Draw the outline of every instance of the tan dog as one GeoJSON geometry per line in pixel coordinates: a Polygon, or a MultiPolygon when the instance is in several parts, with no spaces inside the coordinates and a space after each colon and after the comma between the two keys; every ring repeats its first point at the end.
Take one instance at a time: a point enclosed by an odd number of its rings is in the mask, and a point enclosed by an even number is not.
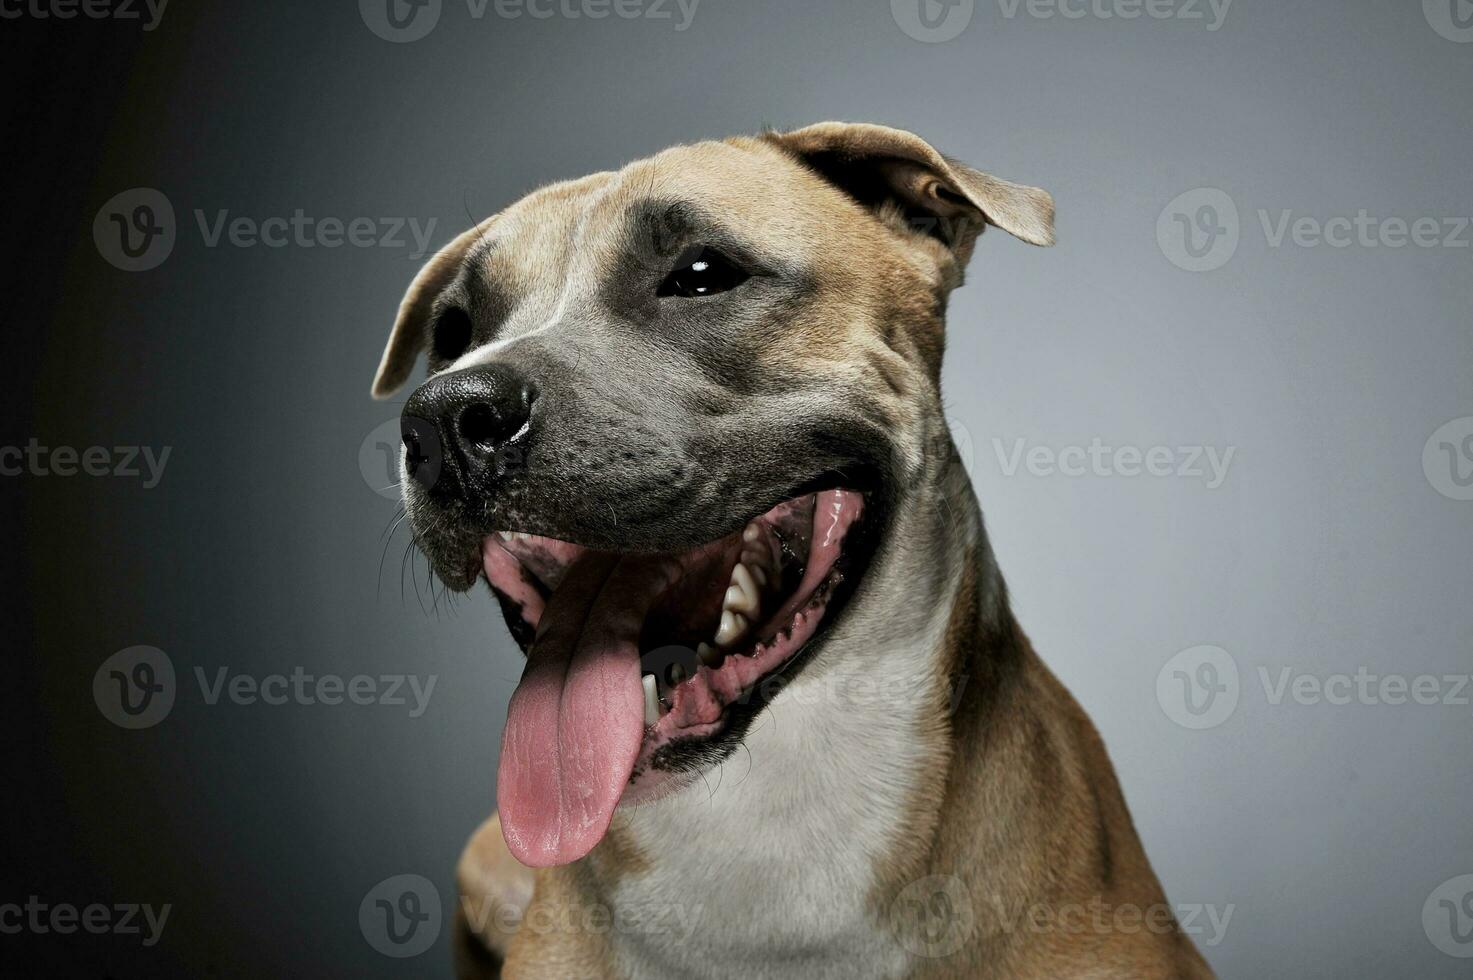
{"type": "Polygon", "coordinates": [[[404,407],[406,505],[417,542],[452,589],[488,580],[529,660],[508,712],[498,783],[499,811],[474,836],[459,866],[461,973],[515,978],[1206,977],[1212,974],[1177,925],[1135,832],[1105,750],[1086,716],[1034,653],[1014,618],[971,489],[943,419],[939,386],[946,303],[987,224],[1039,245],[1053,242],[1051,197],[951,163],[917,136],[884,127],[828,123],[795,132],[678,147],[622,169],[544,188],[458,238],[425,267],[408,291],[374,387],[380,397],[399,388],[424,350],[432,375],[404,407]]]}

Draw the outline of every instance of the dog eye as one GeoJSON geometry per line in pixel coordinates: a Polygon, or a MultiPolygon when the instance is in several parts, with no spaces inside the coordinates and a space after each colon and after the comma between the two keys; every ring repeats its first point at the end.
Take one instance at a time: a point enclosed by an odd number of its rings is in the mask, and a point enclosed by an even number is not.
{"type": "Polygon", "coordinates": [[[708,296],[731,290],[749,279],[749,275],[724,256],[709,248],[697,247],[686,251],[677,262],[678,267],[666,278],[657,291],[658,296],[673,296],[688,298],[708,296]]]}
{"type": "Polygon", "coordinates": [[[453,307],[444,311],[436,320],[433,330],[433,348],[439,358],[446,361],[452,361],[464,354],[469,346],[472,334],[472,325],[469,315],[463,310],[453,307]]]}

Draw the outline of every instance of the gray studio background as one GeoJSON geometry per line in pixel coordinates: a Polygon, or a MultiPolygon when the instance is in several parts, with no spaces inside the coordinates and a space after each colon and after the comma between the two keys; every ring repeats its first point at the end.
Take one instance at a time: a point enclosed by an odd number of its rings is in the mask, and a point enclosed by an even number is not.
{"type": "Polygon", "coordinates": [[[448,975],[448,928],[416,959],[381,956],[359,925],[360,902],[387,877],[424,875],[449,907],[459,847],[492,806],[498,738],[520,661],[487,597],[436,602],[393,520],[380,439],[399,408],[366,395],[397,301],[420,263],[408,226],[395,246],[210,245],[197,219],[286,217],[434,221],[433,246],[544,181],[615,167],[672,143],[835,118],[912,128],[958,159],[1056,195],[1060,245],[1043,251],[989,234],[952,309],[946,397],[1024,628],[1102,729],[1148,851],[1173,902],[1232,915],[1203,952],[1224,977],[1467,977],[1472,953],[1433,895],[1459,899],[1473,870],[1473,707],[1445,679],[1473,666],[1473,505],[1449,466],[1473,471],[1473,231],[1443,244],[1473,207],[1473,45],[1459,26],[1467,4],[1241,0],[1197,18],[1065,16],[997,0],[936,8],[930,29],[901,0],[701,1],[690,18],[673,2],[635,18],[474,16],[463,0],[444,0],[432,31],[406,44],[380,38],[382,11],[339,3],[170,6],[152,31],[127,22],[33,24],[54,45],[70,31],[117,35],[130,57],[95,83],[115,107],[95,128],[67,136],[83,171],[56,200],[68,246],[31,277],[50,304],[25,365],[24,432],[47,445],[172,447],[162,478],[8,477],[25,510],[24,588],[10,597],[18,628],[17,762],[26,823],[6,872],[6,897],[173,905],[156,946],[125,936],[29,936],[25,954],[52,969],[128,975],[448,975]],[[427,706],[208,703],[194,676],[292,674],[436,677],[427,706]],[[93,675],[109,656],[139,644],[164,650],[178,676],[169,716],[142,731],[118,728],[93,703],[93,675]],[[155,269],[121,271],[94,244],[93,219],[113,196],[152,187],[175,211],[173,248],[155,269]],[[1438,704],[1275,694],[1283,677],[1351,675],[1436,676],[1438,704]],[[1110,449],[1166,447],[1172,476],[1122,475],[1112,463],[1056,472],[1096,440],[1110,449]],[[1314,244],[1313,226],[1276,238],[1284,213],[1324,223],[1367,210],[1378,246],[1314,244]],[[1436,245],[1384,245],[1391,218],[1437,221],[1436,245]],[[1203,715],[1172,699],[1180,678],[1211,680],[1221,698],[1203,715]],[[1205,451],[1231,455],[1223,480],[1214,481],[1205,451]],[[1174,475],[1201,446],[1205,475],[1174,475]]]}

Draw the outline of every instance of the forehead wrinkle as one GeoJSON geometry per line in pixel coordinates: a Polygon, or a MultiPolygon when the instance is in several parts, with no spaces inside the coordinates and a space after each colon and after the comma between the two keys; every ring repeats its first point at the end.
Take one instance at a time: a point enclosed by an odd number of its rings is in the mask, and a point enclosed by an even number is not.
{"type": "Polygon", "coordinates": [[[652,158],[631,163],[618,173],[596,194],[590,197],[575,227],[572,244],[578,259],[587,263],[592,273],[588,286],[591,292],[610,279],[621,274],[623,261],[632,255],[640,255],[642,244],[630,224],[630,214],[645,200],[659,191],[661,175],[652,158]]]}
{"type": "Polygon", "coordinates": [[[504,308],[511,298],[503,277],[497,276],[494,271],[497,256],[501,246],[499,240],[482,238],[469,252],[447,295],[453,290],[463,300],[463,304],[473,316],[487,312],[499,304],[504,308]]]}
{"type": "Polygon", "coordinates": [[[475,269],[488,270],[492,257],[500,245],[498,239],[489,238],[482,235],[470,249],[464,261],[464,269],[475,269]]]}
{"type": "Polygon", "coordinates": [[[549,332],[568,317],[568,311],[583,281],[574,268],[582,257],[590,223],[598,204],[608,194],[609,184],[601,182],[597,187],[572,194],[559,194],[540,201],[536,195],[526,200],[527,208],[518,214],[517,224],[527,230],[527,237],[519,242],[510,236],[496,253],[504,264],[514,264],[523,292],[513,297],[507,325],[513,328],[462,359],[468,365],[483,362],[520,340],[549,332]]]}

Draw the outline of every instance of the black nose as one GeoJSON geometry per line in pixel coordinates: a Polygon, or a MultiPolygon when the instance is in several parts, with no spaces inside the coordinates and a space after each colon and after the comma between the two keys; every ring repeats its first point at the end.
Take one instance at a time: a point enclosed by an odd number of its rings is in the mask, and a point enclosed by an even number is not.
{"type": "Polygon", "coordinates": [[[401,431],[406,452],[406,470],[413,480],[438,498],[485,494],[514,467],[524,461],[530,439],[531,410],[537,394],[531,383],[511,368],[503,365],[488,365],[436,376],[420,387],[406,403],[401,416],[401,431]]]}

